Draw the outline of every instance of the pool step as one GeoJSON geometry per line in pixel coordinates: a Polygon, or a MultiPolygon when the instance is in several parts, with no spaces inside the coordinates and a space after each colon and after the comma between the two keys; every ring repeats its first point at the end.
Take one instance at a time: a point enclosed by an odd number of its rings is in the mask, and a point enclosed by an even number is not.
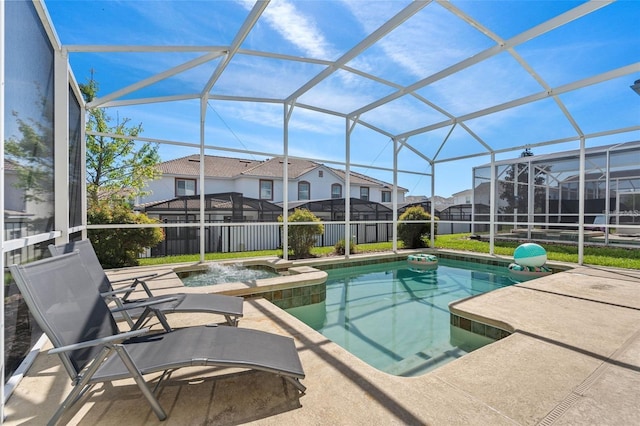
{"type": "Polygon", "coordinates": [[[467,354],[467,352],[458,348],[449,348],[438,354],[439,355],[432,356],[424,352],[418,352],[394,364],[390,367],[385,369],[386,372],[397,376],[413,376],[423,374],[462,356],[467,354]]]}

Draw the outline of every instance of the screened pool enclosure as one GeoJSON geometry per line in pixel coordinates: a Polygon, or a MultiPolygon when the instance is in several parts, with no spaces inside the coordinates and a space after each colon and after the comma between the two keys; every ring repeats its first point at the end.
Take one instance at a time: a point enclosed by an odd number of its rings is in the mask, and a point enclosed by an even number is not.
{"type": "MultiPolygon", "coordinates": [[[[582,227],[585,240],[591,244],[615,245],[640,248],[640,141],[586,149],[584,155],[584,169],[581,173],[580,150],[544,155],[525,155],[514,160],[507,160],[474,168],[474,206],[495,205],[496,234],[501,238],[560,241],[565,242],[577,241],[582,227]],[[491,187],[495,188],[495,202],[490,203],[491,187]],[[492,185],[491,178],[492,169],[496,175],[492,185]],[[580,190],[581,180],[584,185],[584,191],[580,190]],[[584,226],[579,226],[582,218],[584,226]]],[[[474,212],[474,233],[487,233],[490,225],[490,216],[486,209],[474,212]]]]}
{"type": "MultiPolygon", "coordinates": [[[[604,238],[637,231],[637,200],[640,128],[640,96],[631,87],[640,77],[640,34],[637,29],[640,2],[629,1],[312,1],[181,1],[143,2],[15,0],[0,3],[0,142],[1,230],[3,285],[3,373],[14,373],[39,335],[6,271],[9,264],[27,262],[46,256],[46,245],[85,237],[88,229],[131,227],[135,225],[86,223],[86,136],[119,136],[84,127],[88,111],[102,109],[118,124],[126,118],[144,124],[142,133],[129,139],[157,144],[163,160],[189,155],[229,155],[258,159],[283,157],[282,179],[272,179],[282,213],[299,200],[291,193],[287,158],[309,159],[344,170],[344,212],[357,209],[349,200],[369,194],[366,187],[351,185],[349,171],[391,184],[390,214],[378,220],[391,229],[392,250],[397,250],[398,187],[407,188],[410,195],[443,195],[474,187],[477,205],[490,206],[467,222],[491,242],[507,233],[543,231],[570,232],[581,264],[589,232],[604,232],[604,238]],[[100,84],[98,97],[85,104],[78,86],[92,75],[100,84]],[[518,155],[527,149],[535,154],[530,163],[518,155]]],[[[197,222],[186,220],[173,226],[197,230],[199,258],[204,259],[206,231],[226,225],[199,213],[197,222]]],[[[230,190],[205,191],[203,169],[194,188],[204,207],[207,194],[230,190]]],[[[337,218],[349,240],[351,226],[366,222],[348,215],[337,218]]],[[[285,216],[282,242],[286,249],[289,224],[285,216]]],[[[9,390],[17,378],[6,379],[9,390]]]]}

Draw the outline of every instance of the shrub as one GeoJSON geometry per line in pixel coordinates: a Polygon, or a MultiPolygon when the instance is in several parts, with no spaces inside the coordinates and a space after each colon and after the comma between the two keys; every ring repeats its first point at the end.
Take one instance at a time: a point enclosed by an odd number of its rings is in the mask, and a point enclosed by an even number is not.
{"type": "MultiPolygon", "coordinates": [[[[116,229],[88,229],[88,236],[104,269],[139,265],[138,256],[148,247],[153,247],[164,239],[164,234],[160,228],[120,228],[116,229]]],[[[101,201],[89,207],[87,214],[89,224],[145,224],[158,223],[143,213],[135,213],[125,202],[113,202],[101,201]]]]}
{"type": "MultiPolygon", "coordinates": [[[[293,253],[296,258],[304,258],[311,257],[310,251],[316,242],[317,236],[324,234],[324,227],[319,218],[307,209],[295,209],[293,213],[288,216],[289,227],[288,228],[288,244],[293,253]],[[290,225],[294,222],[313,222],[313,224],[307,225],[290,225]]],[[[282,215],[277,220],[283,221],[282,215]]]]}
{"type": "MultiPolygon", "coordinates": [[[[421,248],[429,246],[426,240],[431,238],[431,222],[421,223],[406,223],[413,221],[430,221],[432,216],[420,206],[409,207],[399,218],[398,229],[398,237],[404,244],[404,248],[421,248]]],[[[437,223],[435,223],[434,235],[437,235],[437,223]]],[[[435,219],[438,220],[437,216],[435,219]]]]}
{"type": "MultiPolygon", "coordinates": [[[[344,255],[345,253],[345,239],[341,239],[335,244],[334,248],[335,254],[340,255],[344,255]]],[[[353,240],[350,240],[349,248],[349,252],[352,254],[356,253],[357,249],[357,246],[353,240]]]]}

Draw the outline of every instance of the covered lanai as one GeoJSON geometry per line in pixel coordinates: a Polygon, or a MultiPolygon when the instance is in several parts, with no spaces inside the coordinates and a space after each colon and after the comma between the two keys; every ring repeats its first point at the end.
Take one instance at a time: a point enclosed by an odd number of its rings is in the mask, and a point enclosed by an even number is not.
{"type": "MultiPolygon", "coordinates": [[[[511,158],[528,148],[538,153],[577,150],[577,243],[579,258],[583,264],[586,178],[585,156],[588,148],[640,140],[640,34],[637,28],[640,3],[632,1],[331,1],[179,1],[143,2],[21,0],[0,2],[0,144],[1,227],[2,269],[14,260],[33,260],[45,256],[47,245],[86,236],[87,229],[102,227],[86,220],[86,136],[123,137],[84,128],[87,111],[101,107],[117,122],[122,116],[144,124],[144,132],[135,141],[158,143],[164,157],[231,153],[252,158],[283,157],[283,211],[289,211],[287,158],[310,159],[344,168],[348,184],[350,169],[430,196],[449,190],[449,183],[462,177],[472,187],[472,167],[511,158]],[[91,74],[101,83],[98,97],[86,104],[78,87],[91,74]]],[[[498,222],[495,167],[489,167],[489,236],[492,243],[498,222]]],[[[220,226],[199,215],[200,221],[181,225],[200,230],[199,253],[204,258],[204,228],[220,226]]],[[[198,191],[203,209],[206,195],[202,168],[198,191]]],[[[391,216],[393,247],[396,251],[396,215],[391,216]]],[[[346,211],[352,211],[349,184],[345,186],[346,211]]],[[[345,239],[354,220],[344,217],[345,239]]],[[[286,248],[288,223],[285,216],[283,240],[286,248]]],[[[396,211],[399,203],[394,194],[390,210],[396,211]]],[[[10,303],[12,294],[2,294],[10,303]]]]}

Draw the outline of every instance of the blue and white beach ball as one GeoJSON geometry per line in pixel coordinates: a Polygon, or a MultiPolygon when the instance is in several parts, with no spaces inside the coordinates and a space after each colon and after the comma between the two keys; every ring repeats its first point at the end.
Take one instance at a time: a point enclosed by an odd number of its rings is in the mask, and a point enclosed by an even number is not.
{"type": "Polygon", "coordinates": [[[533,243],[524,243],[517,247],[514,252],[514,262],[520,265],[535,267],[541,267],[547,262],[547,254],[545,249],[540,245],[533,243]]]}

